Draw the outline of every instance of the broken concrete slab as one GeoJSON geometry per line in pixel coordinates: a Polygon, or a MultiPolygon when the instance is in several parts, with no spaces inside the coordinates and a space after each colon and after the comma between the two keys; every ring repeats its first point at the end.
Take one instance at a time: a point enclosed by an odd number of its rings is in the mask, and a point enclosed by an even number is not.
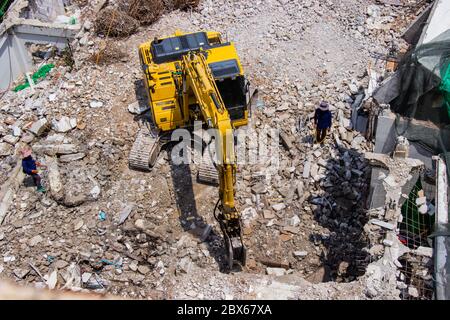
{"type": "Polygon", "coordinates": [[[280,211],[286,208],[286,205],[283,203],[279,203],[277,204],[273,204],[272,207],[275,211],[280,211]]]}
{"type": "Polygon", "coordinates": [[[308,252],[306,251],[294,251],[293,254],[295,257],[306,257],[308,254],[308,252]]]}
{"type": "Polygon", "coordinates": [[[78,153],[72,154],[61,155],[59,158],[59,161],[62,162],[69,162],[81,160],[84,158],[85,158],[86,154],[82,152],[78,153]]]}
{"type": "Polygon", "coordinates": [[[34,122],[28,130],[28,131],[32,133],[36,136],[41,136],[45,131],[49,129],[49,124],[47,119],[45,118],[43,118],[39,120],[35,122],[34,122]]]}
{"type": "Polygon", "coordinates": [[[49,156],[73,154],[78,152],[78,146],[74,144],[70,144],[48,145],[42,145],[36,144],[33,146],[33,150],[37,153],[43,153],[49,156]]]}
{"type": "Polygon", "coordinates": [[[10,144],[6,143],[0,143],[0,156],[8,156],[12,154],[13,152],[13,148],[10,144]]]}
{"type": "Polygon", "coordinates": [[[283,268],[273,268],[269,267],[265,269],[267,270],[266,271],[267,275],[277,276],[282,276],[286,274],[286,270],[283,268]]]}
{"type": "Polygon", "coordinates": [[[13,146],[18,142],[20,138],[12,135],[7,135],[2,138],[4,142],[5,142],[13,146]]]}
{"type": "Polygon", "coordinates": [[[38,244],[43,241],[43,239],[41,235],[37,235],[35,236],[29,240],[28,244],[32,247],[38,244]]]}
{"type": "Polygon", "coordinates": [[[431,258],[433,255],[433,248],[429,247],[419,246],[418,248],[412,251],[412,253],[417,254],[415,255],[423,256],[431,258]]]}
{"type": "Polygon", "coordinates": [[[59,133],[65,133],[77,127],[77,119],[75,118],[70,118],[66,116],[62,116],[60,120],[52,120],[52,124],[51,126],[53,130],[59,133]]]}
{"type": "Polygon", "coordinates": [[[128,106],[128,111],[133,114],[139,115],[149,110],[149,108],[147,105],[143,105],[138,102],[140,101],[136,101],[129,105],[128,106]]]}
{"type": "Polygon", "coordinates": [[[48,173],[48,179],[52,196],[54,196],[59,197],[63,188],[63,186],[61,178],[57,160],[54,158],[50,157],[46,157],[46,161],[48,173]]]}
{"type": "Polygon", "coordinates": [[[304,164],[303,173],[302,172],[302,177],[306,179],[309,178],[310,174],[311,167],[311,163],[310,161],[306,161],[304,164]]]}
{"type": "Polygon", "coordinates": [[[389,230],[394,230],[395,228],[395,226],[393,224],[389,223],[376,219],[371,219],[369,222],[369,223],[374,224],[380,226],[389,230]]]}

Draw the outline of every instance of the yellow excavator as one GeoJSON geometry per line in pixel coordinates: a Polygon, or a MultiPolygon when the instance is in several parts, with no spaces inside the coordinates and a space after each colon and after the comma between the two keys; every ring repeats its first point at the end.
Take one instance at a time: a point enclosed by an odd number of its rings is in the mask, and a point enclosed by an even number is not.
{"type": "Polygon", "coordinates": [[[245,266],[246,250],[242,238],[241,217],[235,203],[236,161],[234,131],[238,127],[247,125],[251,109],[252,98],[256,95],[257,90],[250,94],[250,85],[246,79],[234,43],[223,41],[221,33],[210,31],[206,32],[186,33],[176,31],[173,36],[155,39],[139,46],[140,61],[144,75],[145,88],[152,115],[153,124],[156,128],[156,135],[145,128],[141,129],[130,152],[129,167],[140,170],[149,170],[155,163],[162,144],[162,136],[178,128],[191,128],[195,121],[201,120],[206,127],[216,129],[217,134],[215,144],[218,157],[216,164],[200,164],[198,180],[212,183],[217,178],[219,186],[219,198],[214,209],[214,215],[220,226],[224,237],[228,268],[232,268],[235,262],[245,266]]]}

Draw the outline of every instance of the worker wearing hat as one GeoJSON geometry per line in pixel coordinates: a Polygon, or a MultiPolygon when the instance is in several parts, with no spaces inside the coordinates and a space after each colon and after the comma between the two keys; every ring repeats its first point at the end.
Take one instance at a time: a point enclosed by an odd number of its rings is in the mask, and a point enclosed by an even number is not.
{"type": "Polygon", "coordinates": [[[32,177],[35,184],[38,192],[46,192],[45,188],[42,186],[41,182],[41,178],[39,174],[38,175],[37,167],[46,167],[39,162],[35,161],[32,157],[32,151],[30,147],[25,147],[21,150],[22,160],[22,168],[24,173],[31,176],[32,177]]]}
{"type": "Polygon", "coordinates": [[[330,113],[328,102],[322,101],[318,107],[316,108],[314,117],[314,121],[316,128],[316,142],[322,144],[324,141],[326,137],[328,131],[331,127],[332,117],[331,111],[330,113]]]}

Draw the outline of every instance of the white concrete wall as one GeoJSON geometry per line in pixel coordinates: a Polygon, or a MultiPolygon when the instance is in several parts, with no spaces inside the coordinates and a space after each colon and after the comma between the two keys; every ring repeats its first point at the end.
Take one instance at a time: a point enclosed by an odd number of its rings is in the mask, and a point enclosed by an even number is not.
{"type": "Polygon", "coordinates": [[[9,28],[0,38],[0,90],[7,89],[11,81],[15,81],[19,76],[31,70],[33,66],[31,56],[26,47],[26,43],[47,44],[53,44],[62,49],[67,45],[67,39],[73,39],[75,35],[78,31],[80,26],[73,26],[67,27],[63,25],[54,26],[50,25],[42,25],[20,24],[9,28]]]}

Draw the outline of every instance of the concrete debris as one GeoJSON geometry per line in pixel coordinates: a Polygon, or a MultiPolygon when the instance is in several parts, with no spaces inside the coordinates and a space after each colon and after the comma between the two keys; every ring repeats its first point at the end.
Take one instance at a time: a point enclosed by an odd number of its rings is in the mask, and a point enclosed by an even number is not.
{"type": "MultiPolygon", "coordinates": [[[[372,52],[388,52],[387,43],[393,42],[405,53],[407,48],[398,40],[400,31],[414,16],[406,6],[369,5],[354,0],[317,3],[313,1],[266,1],[263,6],[247,1],[186,1],[164,0],[162,12],[152,12],[147,5],[132,12],[131,4],[143,1],[88,1],[76,13],[72,6],[66,6],[65,18],[76,17],[80,29],[71,41],[71,53],[50,46],[34,44],[30,49],[37,66],[44,61],[56,65],[50,74],[31,89],[3,92],[8,86],[1,78],[0,131],[0,244],[2,256],[0,272],[20,284],[78,291],[107,292],[128,298],[259,299],[265,298],[314,299],[398,299],[400,291],[415,297],[414,287],[395,274],[404,259],[429,259],[432,253],[422,248],[409,252],[402,247],[396,230],[400,214],[394,208],[388,217],[386,210],[366,210],[372,164],[387,173],[378,181],[393,199],[411,175],[408,169],[421,167],[418,162],[373,153],[373,138],[352,128],[352,104],[361,106],[357,114],[368,114],[366,93],[373,82],[366,69],[372,52]],[[194,177],[199,172],[197,163],[178,166],[170,162],[172,146],[164,147],[152,171],[145,173],[128,169],[127,160],[134,135],[151,117],[136,51],[142,40],[168,35],[163,30],[217,30],[234,37],[251,84],[260,90],[249,127],[281,144],[274,154],[279,163],[238,164],[235,200],[243,219],[243,240],[248,249],[247,264],[241,272],[224,273],[223,244],[219,225],[212,215],[217,199],[217,187],[199,184],[194,177]],[[48,166],[40,171],[47,193],[36,193],[32,179],[21,174],[19,149],[23,143],[30,144],[35,159],[48,166]],[[316,144],[312,114],[321,100],[329,101],[333,115],[332,127],[323,145],[316,144]],[[303,48],[280,65],[280,52],[292,52],[294,43],[303,48]],[[264,133],[265,128],[282,129],[280,134],[264,133]],[[106,213],[106,220],[98,219],[100,209],[106,213]],[[153,16],[144,21],[137,16],[153,16]],[[114,41],[102,41],[116,36],[114,41]]],[[[421,199],[420,211],[433,212],[430,199],[421,199]]],[[[259,155],[249,148],[248,156],[259,155]]]]}
{"type": "Polygon", "coordinates": [[[100,101],[91,101],[90,103],[90,107],[93,108],[99,108],[103,107],[104,103],[100,101]]]}
{"type": "Polygon", "coordinates": [[[308,252],[304,251],[294,251],[293,254],[295,257],[306,257],[308,254],[308,252]]]}
{"type": "Polygon", "coordinates": [[[79,148],[77,145],[73,144],[58,144],[53,145],[51,144],[47,145],[43,145],[35,144],[33,147],[33,149],[36,153],[45,154],[49,156],[62,155],[74,154],[78,152],[79,148]]]}
{"type": "Polygon", "coordinates": [[[29,246],[33,247],[42,241],[43,241],[43,240],[42,236],[38,235],[37,235],[30,239],[30,241],[28,243],[29,246]]]}
{"type": "Polygon", "coordinates": [[[413,249],[413,253],[419,255],[419,256],[423,256],[431,258],[433,255],[433,248],[421,246],[414,250],[413,249]]]}
{"type": "Polygon", "coordinates": [[[34,122],[28,130],[36,136],[40,136],[49,128],[49,124],[47,119],[45,118],[43,118],[39,120],[35,122],[34,122]]]}
{"type": "Polygon", "coordinates": [[[0,143],[0,156],[2,156],[2,157],[11,155],[13,152],[13,148],[10,144],[6,143],[0,143]]]}
{"type": "Polygon", "coordinates": [[[282,276],[286,274],[286,270],[282,268],[266,268],[266,271],[267,275],[280,276],[282,276]]]}
{"type": "Polygon", "coordinates": [[[82,152],[81,152],[79,153],[78,153],[62,155],[59,157],[59,161],[65,163],[65,162],[69,162],[81,160],[85,158],[86,156],[86,154],[82,152]]]}
{"type": "Polygon", "coordinates": [[[52,129],[60,133],[64,133],[76,128],[77,124],[77,119],[75,118],[70,118],[66,116],[63,116],[59,121],[57,120],[53,120],[52,123],[52,129]]]}
{"type": "Polygon", "coordinates": [[[286,205],[283,203],[280,203],[272,205],[272,208],[276,211],[280,211],[286,208],[286,205]]]}
{"type": "Polygon", "coordinates": [[[377,219],[373,219],[369,221],[372,224],[380,226],[389,230],[394,230],[395,228],[395,226],[393,224],[387,223],[383,221],[377,219]]]}
{"type": "Polygon", "coordinates": [[[129,105],[128,106],[128,110],[130,113],[139,115],[149,110],[149,109],[148,105],[143,106],[143,105],[138,102],[140,101],[137,101],[129,105]]]}
{"type": "Polygon", "coordinates": [[[30,271],[29,269],[17,268],[13,270],[14,275],[20,279],[26,278],[25,277],[30,271]]]}
{"type": "Polygon", "coordinates": [[[132,211],[133,207],[133,205],[127,205],[122,211],[120,214],[119,219],[118,225],[119,223],[119,225],[125,222],[125,221],[129,216],[132,211]]]}

